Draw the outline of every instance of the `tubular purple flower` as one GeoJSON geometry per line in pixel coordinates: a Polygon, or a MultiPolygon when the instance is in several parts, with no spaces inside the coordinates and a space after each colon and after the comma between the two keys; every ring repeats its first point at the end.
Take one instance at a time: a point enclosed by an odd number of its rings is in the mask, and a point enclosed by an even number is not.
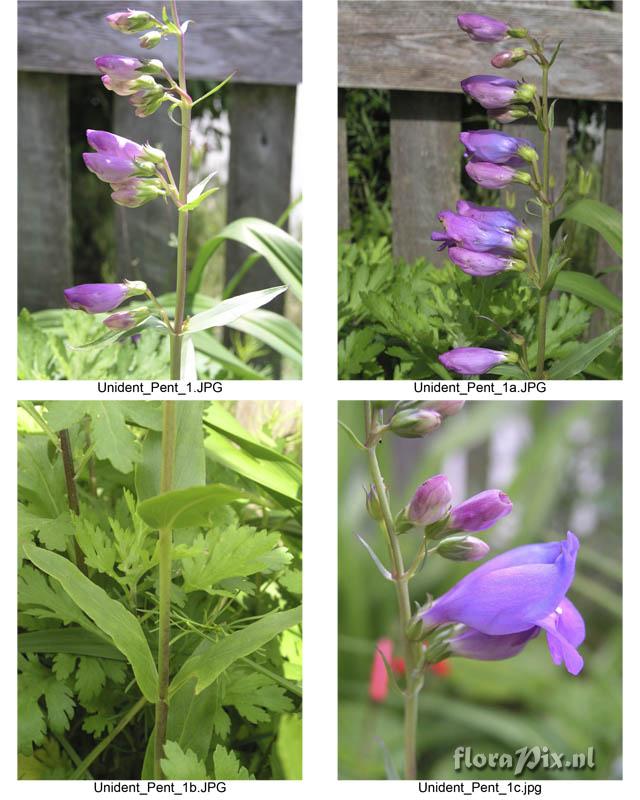
{"type": "Polygon", "coordinates": [[[485,43],[497,42],[507,38],[508,34],[509,26],[500,20],[487,16],[469,13],[460,15],[457,18],[458,25],[472,40],[485,43]]]}
{"type": "Polygon", "coordinates": [[[529,632],[534,627],[543,628],[547,634],[547,640],[552,659],[556,665],[563,662],[571,674],[578,674],[584,663],[576,648],[584,641],[584,623],[579,613],[565,596],[573,580],[579,543],[574,534],[568,532],[565,541],[521,546],[491,559],[463,578],[421,614],[424,624],[428,627],[453,623],[461,623],[483,634],[497,636],[529,632]]]}
{"type": "Polygon", "coordinates": [[[493,526],[497,521],[511,512],[513,504],[507,494],[499,490],[486,490],[468,499],[452,509],[450,517],[449,528],[454,531],[479,532],[493,526]]]}
{"type": "Polygon", "coordinates": [[[432,233],[432,240],[444,242],[441,248],[448,246],[458,246],[478,252],[498,251],[509,253],[526,249],[526,243],[522,244],[517,237],[512,234],[495,227],[478,221],[470,217],[463,216],[450,211],[442,211],[438,216],[439,221],[444,225],[445,233],[436,232],[432,233]]]}
{"type": "Polygon", "coordinates": [[[497,164],[508,164],[512,166],[518,166],[524,163],[520,151],[523,146],[535,151],[533,144],[527,139],[510,136],[499,131],[487,129],[487,130],[466,131],[459,134],[459,139],[465,147],[465,154],[468,158],[472,156],[479,161],[497,164]]]}
{"type": "Polygon", "coordinates": [[[508,210],[496,207],[486,207],[480,206],[465,200],[459,200],[456,204],[456,210],[459,215],[471,218],[484,224],[490,225],[513,234],[521,225],[517,218],[508,210]]]}
{"type": "Polygon", "coordinates": [[[142,74],[138,71],[143,65],[139,59],[133,57],[109,54],[94,58],[94,62],[100,72],[104,75],[109,75],[118,80],[125,81],[137,79],[142,74]]]}
{"type": "Polygon", "coordinates": [[[130,295],[128,286],[123,283],[112,284],[108,283],[100,283],[98,284],[83,284],[64,290],[65,299],[71,308],[84,310],[89,313],[97,313],[109,311],[116,308],[130,295]]]}
{"type": "Polygon", "coordinates": [[[460,83],[464,92],[486,109],[499,109],[516,102],[529,103],[536,94],[536,87],[531,84],[519,83],[511,79],[490,75],[476,75],[465,79],[460,83]]]}
{"type": "Polygon", "coordinates": [[[135,173],[136,167],[133,161],[128,159],[99,153],[82,153],[85,166],[101,180],[107,183],[120,183],[129,179],[135,173]]]}
{"type": "Polygon", "coordinates": [[[134,208],[139,207],[151,201],[160,196],[165,195],[165,191],[152,179],[144,179],[134,178],[118,184],[112,184],[113,191],[111,195],[112,200],[117,204],[126,207],[134,208]]]}
{"type": "Polygon", "coordinates": [[[103,320],[104,325],[113,330],[127,330],[138,325],[150,315],[150,311],[145,307],[137,309],[118,312],[110,316],[103,320]]]}
{"type": "Polygon", "coordinates": [[[420,408],[401,410],[394,414],[389,423],[390,429],[397,435],[403,438],[421,438],[434,430],[440,426],[442,420],[441,415],[429,408],[420,408]]]}
{"type": "Polygon", "coordinates": [[[452,497],[452,488],[446,476],[441,474],[430,478],[419,486],[410,502],[407,513],[408,519],[416,525],[429,525],[438,521],[445,516],[450,506],[452,497]]]}
{"type": "Polygon", "coordinates": [[[477,277],[487,277],[508,270],[523,271],[526,267],[526,263],[521,260],[489,253],[482,253],[458,247],[451,247],[448,251],[448,258],[465,273],[477,277]]]}
{"type": "Polygon", "coordinates": [[[514,363],[518,360],[516,354],[479,347],[469,347],[467,348],[457,348],[439,356],[439,361],[448,369],[463,375],[476,375],[484,373],[502,363],[514,363]]]}
{"type": "Polygon", "coordinates": [[[540,628],[535,626],[518,633],[493,636],[482,633],[472,628],[464,626],[448,642],[450,655],[478,660],[502,660],[511,658],[519,654],[529,642],[539,634],[540,628]]]}
{"type": "Polygon", "coordinates": [[[472,159],[465,166],[465,170],[471,179],[484,188],[493,189],[500,189],[504,188],[513,182],[517,182],[527,184],[531,183],[531,176],[527,173],[504,164],[500,165],[489,162],[483,162],[472,159]]]}
{"type": "Polygon", "coordinates": [[[125,158],[131,161],[143,155],[144,151],[142,145],[128,139],[106,131],[100,131],[90,129],[86,131],[87,140],[90,146],[99,153],[125,158]]]}

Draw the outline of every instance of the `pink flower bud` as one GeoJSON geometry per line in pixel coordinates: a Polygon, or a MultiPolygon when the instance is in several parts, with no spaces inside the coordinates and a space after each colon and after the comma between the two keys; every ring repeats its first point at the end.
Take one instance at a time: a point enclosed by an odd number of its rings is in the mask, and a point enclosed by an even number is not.
{"type": "Polygon", "coordinates": [[[438,521],[445,516],[450,506],[452,497],[452,488],[446,476],[441,474],[432,477],[419,486],[410,502],[407,514],[408,519],[416,525],[429,525],[438,521]]]}

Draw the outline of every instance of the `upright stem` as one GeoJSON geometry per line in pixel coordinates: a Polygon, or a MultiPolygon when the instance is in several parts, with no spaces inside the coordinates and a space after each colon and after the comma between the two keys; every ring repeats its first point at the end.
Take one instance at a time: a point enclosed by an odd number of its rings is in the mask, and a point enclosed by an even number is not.
{"type": "MultiPolygon", "coordinates": [[[[158,607],[159,613],[158,656],[158,699],[156,705],[156,715],[154,753],[154,778],[163,778],[160,760],[164,755],[169,705],[170,647],[170,609],[172,530],[168,528],[159,529],[159,542],[158,546],[159,568],[158,607]]],[[[165,493],[171,490],[173,479],[173,469],[175,458],[176,436],[176,408],[175,401],[164,401],[163,410],[162,459],[161,481],[160,492],[165,493]]]]}
{"type": "MultiPolygon", "coordinates": [[[[174,326],[176,335],[171,337],[171,379],[179,379],[181,371],[181,334],[184,321],[187,268],[188,211],[178,213],[178,219],[176,279],[176,300],[174,326]]],[[[179,202],[182,206],[187,202],[190,159],[191,103],[185,99],[181,104],[181,147],[179,189],[179,202]]],[[[187,95],[185,60],[184,32],[177,37],[178,47],[179,88],[187,95]]],[[[180,26],[176,0],[171,0],[173,20],[178,27],[180,26]]]]}
{"type": "MultiPolygon", "coordinates": [[[[68,429],[63,429],[58,433],[63,464],[69,509],[76,516],[80,515],[72,451],[68,429]]],[[[73,545],[69,545],[69,554],[72,560],[81,571],[86,574],[86,567],[82,551],[74,536],[73,545]]]]}
{"type": "MultiPolygon", "coordinates": [[[[540,283],[541,287],[538,310],[537,331],[538,346],[536,372],[536,378],[542,378],[544,374],[545,351],[546,345],[546,327],[548,304],[548,293],[541,291],[548,277],[550,246],[551,206],[543,199],[542,204],[541,233],[541,254],[539,267],[540,283]]],[[[542,64],[542,115],[544,131],[543,137],[543,164],[542,187],[544,197],[549,199],[550,183],[550,134],[548,108],[548,82],[549,68],[548,64],[542,64]]]]}
{"type": "Polygon", "coordinates": [[[406,669],[406,680],[404,710],[404,771],[405,779],[416,779],[416,739],[418,708],[418,695],[422,685],[422,676],[417,674],[417,665],[419,654],[418,645],[407,637],[407,630],[412,617],[408,581],[405,572],[402,554],[386,492],[386,488],[380,469],[376,454],[377,440],[370,434],[375,421],[370,402],[365,402],[365,415],[366,441],[370,443],[367,448],[370,473],[379,499],[393,567],[393,577],[396,590],[406,669]]]}

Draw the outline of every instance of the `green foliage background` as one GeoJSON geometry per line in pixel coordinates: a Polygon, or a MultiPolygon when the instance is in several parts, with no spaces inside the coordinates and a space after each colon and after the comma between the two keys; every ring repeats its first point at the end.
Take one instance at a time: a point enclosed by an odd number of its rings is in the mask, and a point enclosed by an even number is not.
{"type": "MultiPolygon", "coordinates": [[[[488,531],[486,536],[494,555],[521,544],[562,539],[569,528],[582,538],[576,576],[569,595],[586,619],[587,637],[582,649],[586,667],[577,678],[552,664],[543,636],[535,639],[514,659],[492,663],[452,658],[450,675],[443,677],[428,673],[421,697],[418,731],[418,776],[431,779],[513,779],[510,770],[453,770],[453,752],[457,746],[470,746],[475,753],[513,753],[518,747],[548,746],[551,751],[569,754],[595,749],[595,770],[526,770],[520,777],[534,779],[613,779],[621,777],[621,638],[621,404],[614,402],[475,402],[468,402],[459,415],[446,419],[440,428],[425,439],[409,440],[387,436],[379,450],[382,472],[389,488],[394,515],[409,501],[416,487],[430,476],[443,471],[467,471],[466,497],[490,487],[507,491],[514,504],[513,513],[488,531]],[[520,443],[513,465],[503,442],[515,433],[520,443]],[[596,512],[596,528],[585,536],[586,521],[596,512]]],[[[402,697],[392,688],[385,704],[371,703],[367,691],[375,643],[382,636],[398,640],[396,601],[392,585],[383,579],[354,534],[364,535],[385,563],[386,552],[381,533],[365,512],[363,487],[370,483],[364,456],[341,431],[339,443],[339,772],[346,779],[384,779],[386,753],[399,772],[402,764],[402,697]]],[[[438,597],[474,566],[433,557],[411,583],[412,600],[423,603],[428,593],[438,597]]],[[[363,429],[361,402],[341,402],[338,416],[361,437],[363,429]]],[[[407,562],[418,546],[416,533],[402,537],[407,562]]],[[[454,481],[455,501],[464,499],[454,481]]]]}
{"type": "Polygon", "coordinates": [[[164,771],[169,778],[298,779],[301,771],[301,529],[300,410],[292,404],[178,402],[178,435],[173,487],[184,491],[156,498],[160,485],[162,408],[158,401],[57,402],[21,403],[18,418],[19,474],[18,772],[21,779],[151,778],[153,707],[148,701],[157,680],[152,654],[157,646],[157,533],[150,521],[154,513],[178,514],[193,494],[208,493],[196,517],[174,524],[172,599],[172,694],[164,771]],[[70,512],[56,430],[69,429],[81,514],[70,512]],[[242,502],[215,503],[215,484],[225,485],[225,494],[242,502]],[[141,703],[120,734],[111,739],[115,728],[141,703]],[[101,741],[107,745],[102,753],[92,755],[101,741]]]}

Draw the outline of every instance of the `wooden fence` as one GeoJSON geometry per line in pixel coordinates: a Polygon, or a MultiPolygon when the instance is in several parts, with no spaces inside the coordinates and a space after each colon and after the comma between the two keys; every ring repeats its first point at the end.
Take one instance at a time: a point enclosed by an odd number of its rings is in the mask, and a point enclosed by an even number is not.
{"type": "MultiPolygon", "coordinates": [[[[109,29],[103,17],[125,5],[108,0],[21,0],[18,5],[19,23],[18,87],[19,163],[19,305],[34,309],[63,305],[62,289],[75,283],[71,241],[72,221],[84,212],[71,204],[69,141],[69,75],[96,75],[93,58],[108,53],[141,56],[137,40],[109,29]]],[[[227,204],[228,220],[250,215],[275,221],[289,204],[296,86],[301,81],[301,0],[179,0],[180,18],[194,20],[188,32],[187,77],[217,81],[236,71],[234,79],[229,87],[231,142],[227,204]]],[[[157,201],[138,209],[114,208],[118,275],[143,278],[157,291],[170,289],[176,252],[167,245],[169,232],[176,229],[176,210],[157,201]]],[[[113,96],[112,131],[134,140],[161,143],[172,163],[179,161],[179,128],[171,123],[163,110],[142,121],[134,116],[126,98],[113,96]]],[[[149,57],[159,58],[176,75],[175,42],[169,41],[149,52],[149,57]]],[[[227,276],[235,273],[244,257],[239,245],[227,247],[227,276]]],[[[159,17],[163,2],[136,1],[135,8],[148,10],[159,17]]],[[[244,292],[258,287],[252,271],[242,283],[244,292]]]]}
{"type": "MultiPolygon", "coordinates": [[[[562,50],[551,73],[550,94],[557,99],[551,166],[560,186],[564,178],[567,156],[568,123],[575,100],[584,99],[606,103],[602,167],[602,200],[621,210],[622,200],[622,3],[613,3],[613,13],[577,9],[564,0],[549,2],[458,2],[454,0],[343,0],[339,1],[339,91],[359,87],[387,89],[391,92],[390,159],[394,255],[409,261],[434,253],[429,233],[437,227],[437,212],[452,207],[460,192],[459,134],[463,109],[459,80],[470,75],[496,72],[489,63],[496,46],[473,42],[457,28],[456,15],[468,10],[506,20],[547,36],[550,46],[563,39],[562,50]]],[[[339,104],[339,227],[349,228],[349,202],[347,136],[342,95],[339,104]]],[[[541,135],[535,124],[511,123],[506,129],[511,135],[524,136],[541,145],[541,135]]],[[[537,67],[527,61],[508,71],[510,76],[534,79],[538,83],[537,67]]],[[[619,289],[620,273],[607,277],[610,288],[619,289]]],[[[605,246],[606,267],[614,263],[613,254],[605,246]]]]}

